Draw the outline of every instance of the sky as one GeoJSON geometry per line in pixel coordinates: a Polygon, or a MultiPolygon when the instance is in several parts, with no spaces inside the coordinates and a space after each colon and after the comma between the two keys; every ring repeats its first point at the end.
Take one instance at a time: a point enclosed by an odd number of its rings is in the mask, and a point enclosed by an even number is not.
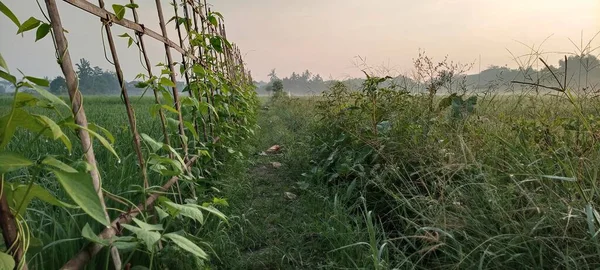
{"type": "MultiPolygon", "coordinates": [[[[435,59],[440,59],[447,55],[451,61],[474,65],[470,73],[475,73],[491,65],[517,67],[514,57],[532,52],[530,47],[541,48],[550,62],[555,64],[566,53],[576,52],[600,31],[600,0],[336,0],[209,0],[213,10],[224,14],[228,39],[239,45],[255,80],[267,80],[267,75],[274,67],[281,78],[307,69],[327,79],[342,79],[362,76],[361,68],[365,65],[389,70],[390,75],[409,74],[420,49],[435,59]]],[[[0,51],[14,75],[19,69],[28,75],[53,78],[61,73],[56,61],[53,46],[50,38],[35,42],[35,31],[16,36],[17,27],[0,13],[0,51]]],[[[62,1],[57,0],[64,27],[68,30],[67,37],[74,62],[85,57],[94,66],[112,70],[111,64],[106,60],[103,47],[103,33],[99,19],[62,1]]],[[[126,39],[117,38],[117,48],[126,78],[131,81],[137,73],[144,72],[137,48],[127,48],[126,39]]],[[[44,18],[35,0],[2,0],[22,22],[31,16],[40,19],[44,18]]],[[[140,19],[146,26],[160,33],[154,1],[138,0],[140,19]]],[[[164,48],[161,42],[146,41],[152,63],[164,62],[164,48]]],[[[115,24],[113,34],[133,33],[115,24]]],[[[112,3],[127,4],[126,0],[105,1],[109,7],[112,3]]],[[[600,46],[600,35],[592,43],[592,47],[600,46]]],[[[168,36],[173,40],[178,39],[173,29],[168,36]]],[[[163,1],[163,9],[170,10],[168,1],[163,1]]],[[[180,55],[173,51],[174,58],[179,61],[180,55]]],[[[133,18],[129,11],[125,17],[133,18]]],[[[43,0],[38,1],[45,8],[43,0]]],[[[172,13],[164,16],[170,18],[172,13]]]]}

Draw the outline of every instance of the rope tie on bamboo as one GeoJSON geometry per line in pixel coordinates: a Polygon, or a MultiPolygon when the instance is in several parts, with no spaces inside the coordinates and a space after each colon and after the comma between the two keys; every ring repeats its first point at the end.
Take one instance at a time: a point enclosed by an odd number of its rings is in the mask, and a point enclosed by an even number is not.
{"type": "Polygon", "coordinates": [[[106,18],[100,18],[100,20],[104,26],[109,25],[107,26],[112,27],[113,23],[112,16],[111,18],[110,14],[106,14],[106,18]]]}

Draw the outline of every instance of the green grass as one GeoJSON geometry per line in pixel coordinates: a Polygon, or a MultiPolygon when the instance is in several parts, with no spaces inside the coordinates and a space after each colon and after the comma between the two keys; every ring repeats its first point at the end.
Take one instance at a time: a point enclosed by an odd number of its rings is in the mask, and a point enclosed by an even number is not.
{"type": "MultiPolygon", "coordinates": [[[[597,179],[600,157],[598,145],[600,126],[599,101],[591,98],[576,99],[575,106],[563,97],[543,95],[479,95],[474,113],[458,120],[449,118],[451,108],[430,113],[426,109],[426,96],[399,97],[382,95],[374,111],[370,99],[358,95],[309,98],[282,98],[275,101],[264,99],[259,115],[259,129],[244,151],[246,157],[228,161],[214,180],[204,187],[203,200],[215,197],[226,198],[230,206],[221,209],[229,218],[229,224],[210,222],[193,233],[212,247],[210,269],[510,269],[597,269],[600,265],[600,246],[595,235],[600,225],[594,215],[598,200],[597,179]],[[282,153],[264,156],[258,154],[276,143],[282,146],[282,153]],[[377,112],[378,132],[373,131],[372,112],[377,112]],[[285,191],[298,196],[293,199],[286,198],[285,191]],[[283,167],[273,168],[272,162],[281,162],[283,167]]],[[[141,200],[142,194],[130,191],[132,186],[141,185],[123,105],[115,98],[97,98],[86,100],[86,111],[90,120],[110,130],[116,137],[115,147],[122,162],[96,144],[101,173],[107,191],[136,202],[141,200]]],[[[38,269],[56,269],[86,243],[80,236],[81,228],[91,220],[81,212],[57,208],[35,201],[26,216],[34,236],[42,240],[42,247],[33,247],[30,265],[38,269]]],[[[66,154],[65,148],[56,142],[35,141],[23,132],[10,148],[34,159],[42,153],[66,154]]],[[[161,136],[159,122],[149,114],[150,98],[134,102],[140,131],[156,138],[161,136]]],[[[47,176],[43,182],[61,198],[66,198],[51,177],[47,176]]],[[[165,179],[153,174],[150,179],[155,186],[165,179]]],[[[91,265],[103,265],[105,258],[102,254],[91,265]]],[[[122,205],[109,200],[108,207],[122,209],[122,205]]],[[[133,262],[145,260],[144,256],[134,253],[133,262]]],[[[26,178],[14,177],[8,181],[21,181],[26,178]]],[[[119,214],[111,210],[112,217],[119,214]]]]}

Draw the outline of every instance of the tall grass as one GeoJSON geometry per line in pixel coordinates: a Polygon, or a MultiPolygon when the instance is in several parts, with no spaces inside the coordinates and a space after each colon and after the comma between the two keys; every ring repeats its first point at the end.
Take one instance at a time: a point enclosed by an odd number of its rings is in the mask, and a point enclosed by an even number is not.
{"type": "Polygon", "coordinates": [[[600,267],[600,248],[597,237],[599,226],[597,180],[600,161],[598,138],[600,101],[575,89],[563,92],[538,92],[534,89],[521,93],[468,93],[446,107],[441,105],[444,97],[409,94],[374,77],[359,89],[355,90],[336,84],[318,102],[312,102],[317,120],[309,126],[309,135],[294,143],[304,149],[298,154],[309,158],[309,162],[301,162],[312,181],[327,184],[343,210],[362,218],[363,229],[368,233],[353,244],[339,246],[335,252],[350,247],[363,248],[372,255],[361,259],[371,264],[365,268],[430,269],[538,269],[542,268],[593,269],[600,267]],[[476,104],[468,105],[467,98],[477,96],[476,104]]]}

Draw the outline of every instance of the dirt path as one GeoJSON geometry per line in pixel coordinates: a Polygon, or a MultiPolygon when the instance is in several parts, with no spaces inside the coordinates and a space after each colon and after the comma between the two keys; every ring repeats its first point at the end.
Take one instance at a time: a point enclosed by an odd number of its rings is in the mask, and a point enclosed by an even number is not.
{"type": "Polygon", "coordinates": [[[253,156],[253,161],[244,176],[235,180],[222,191],[229,196],[231,226],[226,237],[222,237],[215,244],[219,249],[216,254],[225,254],[221,258],[221,269],[314,269],[324,266],[326,258],[324,254],[331,250],[330,245],[322,235],[322,231],[327,230],[327,219],[330,215],[325,198],[307,189],[306,184],[293,182],[286,177],[286,165],[276,168],[272,163],[281,161],[281,156],[253,156]]]}

